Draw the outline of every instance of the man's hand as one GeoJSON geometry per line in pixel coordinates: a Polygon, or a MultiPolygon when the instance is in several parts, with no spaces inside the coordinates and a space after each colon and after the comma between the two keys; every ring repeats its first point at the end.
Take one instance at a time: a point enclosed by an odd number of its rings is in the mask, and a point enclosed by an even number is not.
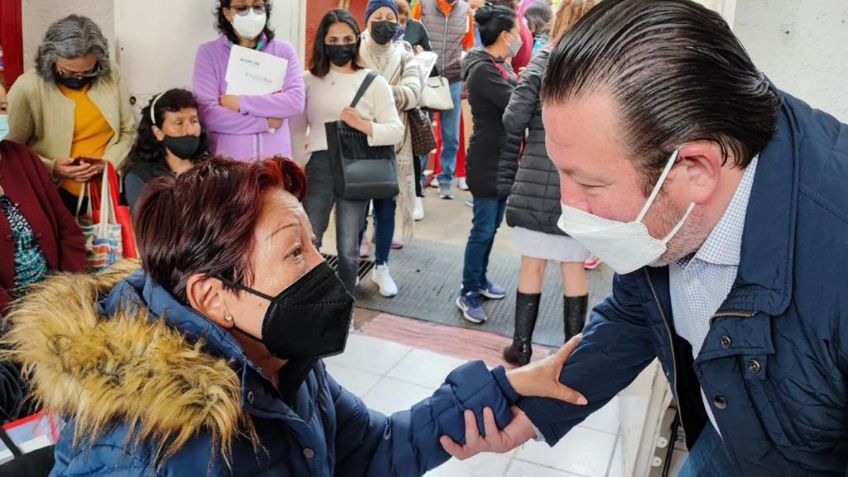
{"type": "Polygon", "coordinates": [[[283,124],[284,120],[280,118],[268,118],[268,124],[269,128],[274,129],[279,129],[283,124]]]}
{"type": "Polygon", "coordinates": [[[535,430],[529,418],[518,407],[512,406],[513,420],[502,431],[498,430],[495,420],[493,411],[488,407],[484,409],[483,414],[485,437],[480,434],[474,412],[466,410],[464,414],[465,422],[465,445],[459,445],[446,435],[440,438],[440,442],[445,451],[452,456],[460,460],[464,460],[483,452],[504,453],[522,445],[535,436],[535,430]]]}
{"type": "Polygon", "coordinates": [[[555,353],[543,359],[529,364],[523,367],[514,369],[507,372],[507,378],[517,393],[522,396],[532,396],[558,399],[576,405],[585,405],[589,403],[582,394],[560,383],[559,378],[566,361],[582,339],[582,335],[577,335],[572,338],[555,353]]]}
{"type": "Polygon", "coordinates": [[[79,165],[73,165],[73,159],[67,158],[69,159],[59,159],[54,162],[53,173],[56,178],[63,179],[69,179],[74,181],[83,183],[88,181],[92,177],[98,173],[102,168],[98,170],[97,166],[82,161],[79,165]]]}
{"type": "Polygon", "coordinates": [[[240,108],[240,101],[239,96],[233,95],[224,95],[220,97],[220,103],[223,108],[229,109],[235,112],[239,112],[240,108]]]}

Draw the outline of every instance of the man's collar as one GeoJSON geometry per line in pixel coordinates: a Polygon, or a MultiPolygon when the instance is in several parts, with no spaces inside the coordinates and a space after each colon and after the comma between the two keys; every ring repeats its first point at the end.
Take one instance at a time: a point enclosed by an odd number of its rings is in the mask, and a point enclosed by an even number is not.
{"type": "Polygon", "coordinates": [[[772,315],[782,314],[789,305],[791,298],[799,187],[800,148],[803,136],[795,114],[800,102],[790,100],[781,93],[777,93],[781,98],[782,104],[778,112],[778,122],[775,134],[759,156],[760,165],[755,173],[742,237],[741,258],[735,285],[721,309],[760,311],[772,315]]]}
{"type": "Polygon", "coordinates": [[[715,265],[732,266],[738,266],[740,262],[743,232],[745,226],[746,214],[759,156],[755,156],[746,169],[740,182],[729,204],[720,219],[696,254],[693,259],[715,265]]]}

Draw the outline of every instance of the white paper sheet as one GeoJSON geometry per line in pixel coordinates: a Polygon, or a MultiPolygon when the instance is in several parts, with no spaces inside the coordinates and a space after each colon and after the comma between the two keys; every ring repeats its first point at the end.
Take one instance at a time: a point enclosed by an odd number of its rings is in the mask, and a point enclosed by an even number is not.
{"type": "Polygon", "coordinates": [[[436,53],[427,51],[423,51],[415,55],[415,61],[421,70],[422,75],[429,77],[437,61],[438,57],[436,53]]]}
{"type": "Polygon", "coordinates": [[[227,94],[234,95],[265,95],[281,91],[287,71],[288,63],[287,59],[236,45],[232,45],[226,74],[227,88],[227,94]]]}

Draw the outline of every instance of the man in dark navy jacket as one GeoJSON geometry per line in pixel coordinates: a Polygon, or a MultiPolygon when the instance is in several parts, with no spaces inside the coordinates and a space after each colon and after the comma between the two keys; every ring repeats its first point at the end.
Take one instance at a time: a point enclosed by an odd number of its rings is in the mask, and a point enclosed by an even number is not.
{"type": "MultiPolygon", "coordinates": [[[[848,126],[777,89],[757,69],[720,16],[688,0],[608,0],[598,4],[552,51],[542,95],[548,151],[560,171],[563,211],[560,227],[616,270],[612,295],[594,309],[580,345],[567,362],[560,381],[583,393],[590,405],[579,407],[543,399],[523,399],[519,405],[548,443],[554,445],[563,435],[625,388],[653,359],[658,357],[677,399],[690,453],[680,475],[731,476],[845,475],[848,464],[848,230],[848,126]]],[[[472,446],[450,448],[460,459],[492,447],[480,440],[472,446]]]]}

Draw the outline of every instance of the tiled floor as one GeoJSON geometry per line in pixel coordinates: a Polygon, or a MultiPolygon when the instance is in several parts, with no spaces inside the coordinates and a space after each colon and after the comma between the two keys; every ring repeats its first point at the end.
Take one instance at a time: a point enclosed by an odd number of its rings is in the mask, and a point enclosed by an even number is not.
{"type": "MultiPolygon", "coordinates": [[[[355,333],[350,336],[346,353],[327,359],[328,369],[337,381],[361,397],[372,408],[387,414],[410,408],[414,404],[430,395],[452,369],[467,360],[416,348],[380,338],[355,333]]],[[[571,476],[600,477],[618,475],[612,465],[618,439],[618,406],[617,398],[569,433],[553,450],[543,443],[531,442],[505,455],[484,454],[465,461],[452,460],[426,475],[429,477],[562,477],[571,476]]]]}

